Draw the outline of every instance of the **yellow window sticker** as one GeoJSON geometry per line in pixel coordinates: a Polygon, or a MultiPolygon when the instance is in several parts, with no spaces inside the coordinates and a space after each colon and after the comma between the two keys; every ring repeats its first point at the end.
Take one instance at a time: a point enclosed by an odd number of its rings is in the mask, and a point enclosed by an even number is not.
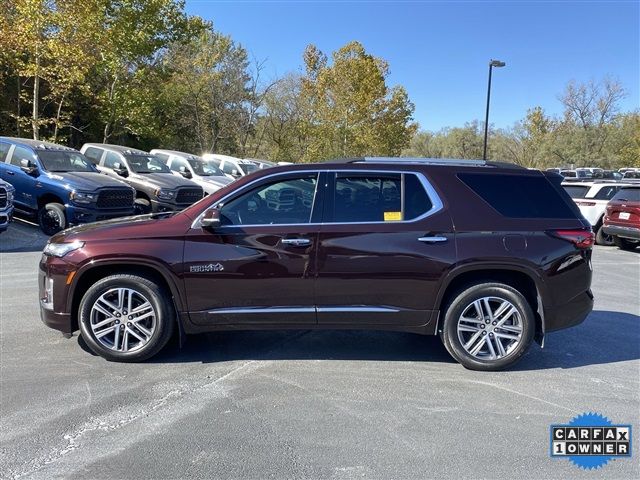
{"type": "Polygon", "coordinates": [[[402,212],[397,212],[391,211],[393,212],[384,212],[384,221],[401,221],[402,219],[402,212]]]}

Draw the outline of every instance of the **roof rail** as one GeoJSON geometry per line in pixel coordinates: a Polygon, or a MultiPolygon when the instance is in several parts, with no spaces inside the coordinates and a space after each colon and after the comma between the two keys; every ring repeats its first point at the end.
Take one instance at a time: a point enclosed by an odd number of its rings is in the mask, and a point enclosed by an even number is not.
{"type": "Polygon", "coordinates": [[[499,162],[471,159],[430,158],[406,157],[354,157],[352,158],[342,158],[327,161],[330,163],[367,163],[374,164],[387,163],[410,164],[438,165],[443,166],[485,166],[501,168],[514,168],[525,169],[518,165],[505,162],[499,162]]]}

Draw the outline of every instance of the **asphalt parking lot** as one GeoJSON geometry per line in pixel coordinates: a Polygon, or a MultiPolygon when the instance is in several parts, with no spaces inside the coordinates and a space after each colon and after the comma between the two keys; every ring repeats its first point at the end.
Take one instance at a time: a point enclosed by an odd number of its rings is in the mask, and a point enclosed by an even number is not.
{"type": "Polygon", "coordinates": [[[352,331],[227,332],[192,337],[181,351],[175,344],[146,364],[111,364],[85,350],[77,337],[69,339],[43,325],[39,319],[36,278],[40,249],[46,240],[33,226],[15,223],[0,238],[0,478],[312,478],[640,478],[640,289],[640,253],[596,246],[593,259],[595,310],[581,326],[549,335],[544,350],[535,345],[514,370],[497,373],[469,372],[452,360],[437,339],[407,334],[352,331]],[[634,430],[633,459],[615,460],[597,471],[582,471],[568,461],[549,458],[549,425],[566,422],[584,412],[600,412],[616,423],[632,423],[634,430]]]}

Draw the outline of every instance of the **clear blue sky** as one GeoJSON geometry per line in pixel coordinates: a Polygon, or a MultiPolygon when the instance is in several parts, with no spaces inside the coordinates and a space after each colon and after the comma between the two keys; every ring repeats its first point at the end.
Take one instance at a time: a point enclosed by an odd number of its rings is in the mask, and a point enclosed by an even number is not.
{"type": "Polygon", "coordinates": [[[529,107],[540,105],[550,114],[559,114],[562,110],[557,98],[568,80],[587,81],[609,75],[620,80],[629,92],[622,108],[629,110],[638,108],[640,100],[640,1],[557,1],[521,2],[516,0],[499,2],[472,1],[446,2],[424,1],[327,1],[323,2],[187,0],[187,11],[213,21],[216,29],[231,36],[258,59],[267,60],[266,74],[275,77],[291,71],[302,71],[302,51],[311,42],[328,54],[352,40],[360,41],[370,53],[385,58],[390,65],[389,83],[404,85],[416,107],[414,117],[424,129],[435,130],[447,126],[460,126],[466,121],[484,118],[488,62],[492,57],[507,62],[507,68],[494,70],[490,122],[499,127],[509,126],[524,116],[529,107]]]}

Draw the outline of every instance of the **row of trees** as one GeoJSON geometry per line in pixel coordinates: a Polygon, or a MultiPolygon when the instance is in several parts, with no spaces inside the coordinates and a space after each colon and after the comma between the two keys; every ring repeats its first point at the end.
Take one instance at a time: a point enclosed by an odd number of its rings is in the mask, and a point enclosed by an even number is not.
{"type": "Polygon", "coordinates": [[[354,41],[333,53],[331,60],[311,44],[304,52],[304,72],[274,79],[264,77],[264,62],[250,58],[246,50],[231,38],[214,30],[211,23],[185,13],[183,0],[0,0],[0,134],[46,139],[77,146],[87,141],[121,143],[144,148],[159,146],[197,152],[208,151],[282,160],[309,161],[335,156],[372,154],[399,155],[417,128],[410,120],[414,109],[404,89],[387,86],[388,64],[366,52],[362,45],[354,41]]]}
{"type": "MultiPolygon", "coordinates": [[[[620,112],[620,101],[625,97],[625,91],[619,82],[606,78],[600,82],[590,82],[586,84],[568,83],[559,98],[564,110],[560,118],[549,117],[541,107],[530,108],[525,118],[515,123],[513,127],[506,129],[490,130],[487,156],[491,159],[507,161],[533,168],[597,166],[604,168],[616,168],[632,166],[640,167],[640,112],[620,112]]],[[[474,120],[458,128],[446,128],[436,132],[420,131],[412,138],[410,146],[402,152],[406,156],[417,156],[461,158],[482,158],[484,124],[474,120]]]]}
{"type": "MultiPolygon", "coordinates": [[[[388,86],[389,66],[383,59],[370,55],[359,42],[351,42],[328,56],[310,44],[304,51],[301,70],[278,78],[266,78],[264,61],[252,57],[230,37],[215,30],[210,22],[185,13],[183,0],[0,0],[0,134],[47,139],[77,147],[87,141],[119,143],[142,148],[164,147],[194,152],[212,151],[240,156],[292,161],[311,161],[336,157],[368,155],[412,155],[436,157],[479,158],[482,154],[482,124],[476,121],[459,128],[449,128],[436,132],[418,132],[412,117],[414,107],[403,88],[388,86]]],[[[585,85],[569,84],[561,99],[566,109],[562,118],[552,118],[536,107],[511,129],[490,131],[489,157],[531,166],[599,164],[606,167],[640,163],[640,124],[638,113],[620,113],[618,105],[625,92],[618,83],[609,80],[585,85]]]]}

